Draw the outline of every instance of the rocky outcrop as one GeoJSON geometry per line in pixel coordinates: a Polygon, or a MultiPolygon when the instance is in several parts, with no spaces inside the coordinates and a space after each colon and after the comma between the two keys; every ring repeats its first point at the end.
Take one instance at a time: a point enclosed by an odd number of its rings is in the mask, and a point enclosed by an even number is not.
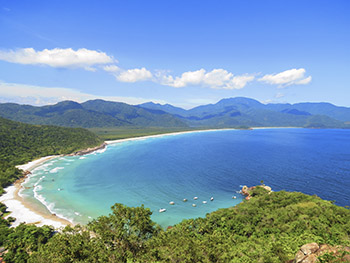
{"type": "Polygon", "coordinates": [[[323,257],[327,256],[327,262],[350,262],[350,247],[336,246],[332,246],[325,244],[319,245],[316,243],[310,243],[302,246],[296,255],[294,260],[288,261],[291,263],[313,263],[320,262],[318,258],[323,256],[323,257]]]}
{"type": "Polygon", "coordinates": [[[250,200],[252,198],[251,194],[253,190],[257,187],[261,187],[268,191],[269,193],[272,192],[272,191],[271,187],[267,186],[263,184],[263,185],[249,187],[249,188],[245,185],[243,186],[241,190],[241,195],[242,193],[245,197],[246,195],[245,200],[250,200]]]}
{"type": "Polygon", "coordinates": [[[31,174],[31,172],[27,170],[25,170],[24,172],[23,170],[23,174],[22,172],[23,176],[27,176],[27,175],[31,174]]]}
{"type": "Polygon", "coordinates": [[[85,150],[81,150],[68,155],[69,156],[78,156],[88,154],[98,150],[103,149],[105,148],[107,144],[104,141],[104,143],[96,147],[84,149],[85,150]]]}

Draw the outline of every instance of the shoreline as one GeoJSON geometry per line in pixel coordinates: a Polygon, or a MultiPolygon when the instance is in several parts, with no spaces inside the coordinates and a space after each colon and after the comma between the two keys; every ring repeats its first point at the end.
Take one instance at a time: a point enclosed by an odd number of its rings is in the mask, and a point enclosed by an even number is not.
{"type": "Polygon", "coordinates": [[[199,130],[183,131],[167,133],[162,134],[150,135],[141,136],[122,139],[110,140],[105,141],[106,146],[110,145],[111,144],[120,143],[130,141],[134,141],[147,139],[152,138],[158,138],[168,136],[173,136],[177,135],[194,133],[207,132],[221,131],[234,130],[238,130],[236,131],[243,130],[249,130],[270,129],[281,129],[298,128],[302,128],[300,127],[250,127],[246,129],[234,128],[227,128],[211,129],[199,130]]]}
{"type": "MultiPolygon", "coordinates": [[[[158,138],[168,136],[172,136],[184,134],[204,132],[210,132],[232,130],[241,130],[243,129],[231,128],[224,128],[220,129],[210,129],[202,130],[184,131],[161,134],[151,135],[106,141],[102,145],[73,153],[65,155],[56,155],[43,157],[32,161],[22,165],[17,165],[16,167],[24,172],[24,176],[16,181],[14,184],[4,189],[6,191],[0,198],[0,202],[4,203],[7,207],[7,211],[12,212],[8,215],[17,219],[12,225],[13,228],[21,223],[32,224],[39,226],[47,225],[51,225],[56,229],[64,227],[68,225],[74,225],[74,223],[59,217],[51,213],[43,203],[42,205],[47,212],[43,212],[36,208],[34,204],[22,197],[21,197],[19,193],[23,187],[22,184],[27,177],[26,174],[30,174],[37,167],[48,161],[59,157],[66,156],[85,155],[104,148],[111,144],[122,143],[122,142],[143,140],[151,138],[158,138]]],[[[248,130],[261,129],[284,128],[298,128],[296,127],[253,127],[248,130]]]]}
{"type": "Polygon", "coordinates": [[[16,167],[24,172],[24,176],[16,181],[10,186],[3,189],[6,191],[0,198],[0,202],[4,203],[7,207],[7,211],[11,213],[6,217],[14,217],[16,220],[12,223],[11,227],[15,227],[22,223],[29,224],[33,224],[37,226],[50,225],[57,229],[64,227],[68,225],[73,225],[73,223],[65,219],[59,217],[54,214],[50,213],[44,205],[43,206],[47,212],[44,212],[38,209],[29,201],[22,197],[19,193],[23,188],[22,184],[27,178],[26,174],[30,174],[33,170],[42,164],[50,160],[64,156],[62,155],[56,155],[50,156],[43,157],[25,164],[16,166],[16,167]]]}

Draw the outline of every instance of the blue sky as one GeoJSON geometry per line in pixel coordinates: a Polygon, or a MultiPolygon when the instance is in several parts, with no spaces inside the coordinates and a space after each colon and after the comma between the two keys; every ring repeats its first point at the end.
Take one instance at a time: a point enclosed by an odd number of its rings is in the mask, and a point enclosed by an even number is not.
{"type": "Polygon", "coordinates": [[[337,105],[350,106],[349,80],[350,76],[350,1],[306,1],[302,0],[284,1],[202,1],[181,0],[157,1],[32,1],[0,0],[0,102],[14,102],[41,105],[68,99],[79,101],[100,98],[136,104],[148,101],[171,104],[187,108],[201,104],[214,103],[223,98],[242,96],[253,98],[262,102],[291,103],[310,101],[326,101],[337,105]]]}

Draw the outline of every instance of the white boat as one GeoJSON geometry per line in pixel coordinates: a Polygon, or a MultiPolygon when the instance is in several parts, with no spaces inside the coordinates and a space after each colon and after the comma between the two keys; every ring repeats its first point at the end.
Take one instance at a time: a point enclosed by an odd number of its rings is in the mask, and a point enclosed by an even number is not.
{"type": "Polygon", "coordinates": [[[234,196],[231,198],[235,199],[238,197],[234,196]]]}
{"type": "Polygon", "coordinates": [[[192,198],[195,200],[196,200],[199,198],[197,197],[192,198]]]}
{"type": "Polygon", "coordinates": [[[170,205],[174,205],[176,203],[174,201],[170,201],[169,203],[170,205]]]}
{"type": "Polygon", "coordinates": [[[188,201],[185,197],[183,200],[183,202],[187,202],[188,201]]]}
{"type": "Polygon", "coordinates": [[[161,208],[160,210],[159,208],[159,213],[165,212],[167,210],[165,208],[161,208]]]}
{"type": "Polygon", "coordinates": [[[196,204],[192,204],[193,208],[194,207],[198,206],[196,204]]]}
{"type": "Polygon", "coordinates": [[[211,196],[210,201],[213,201],[215,199],[212,197],[211,196]]]}
{"type": "Polygon", "coordinates": [[[207,201],[203,201],[203,204],[207,204],[207,201]]]}

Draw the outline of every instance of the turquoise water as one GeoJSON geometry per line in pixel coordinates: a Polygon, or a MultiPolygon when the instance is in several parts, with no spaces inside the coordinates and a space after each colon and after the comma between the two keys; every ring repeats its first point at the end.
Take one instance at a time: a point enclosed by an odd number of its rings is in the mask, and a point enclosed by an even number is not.
{"type": "Polygon", "coordinates": [[[45,204],[51,212],[79,223],[85,223],[98,216],[109,213],[112,205],[117,202],[132,206],[144,205],[153,211],[152,219],[164,227],[177,223],[186,218],[204,217],[206,213],[234,205],[242,201],[242,196],[237,193],[242,185],[257,185],[263,180],[275,190],[300,191],[309,194],[315,194],[327,200],[335,200],[338,205],[350,205],[350,130],[280,129],[258,129],[256,130],[232,130],[192,133],[125,142],[109,145],[104,152],[99,152],[81,157],[63,157],[52,160],[37,168],[30,179],[25,184],[29,189],[24,190],[22,194],[45,204]],[[157,212],[161,208],[168,209],[163,213],[157,212]],[[169,201],[174,201],[176,205],[170,205],[169,201]],[[214,201],[210,201],[210,196],[214,196],[214,201]],[[182,202],[185,197],[189,202],[182,202]],[[199,200],[194,200],[195,195],[199,200]]]}

